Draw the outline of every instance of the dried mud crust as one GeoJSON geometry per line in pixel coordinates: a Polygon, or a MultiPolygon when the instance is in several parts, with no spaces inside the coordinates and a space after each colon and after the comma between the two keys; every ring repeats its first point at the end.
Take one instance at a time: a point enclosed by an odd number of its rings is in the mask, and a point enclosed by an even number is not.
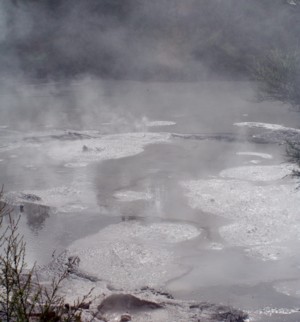
{"type": "MultiPolygon", "coordinates": [[[[172,295],[160,289],[152,288],[147,286],[131,291],[125,289],[121,290],[111,290],[106,283],[93,282],[92,280],[78,274],[80,258],[73,256],[69,256],[67,251],[58,257],[42,270],[48,277],[54,274],[59,274],[67,269],[69,273],[65,286],[65,290],[72,289],[72,296],[75,296],[74,291],[79,298],[83,294],[77,294],[81,287],[86,284],[95,287],[92,300],[87,307],[82,307],[83,315],[87,317],[86,322],[91,315],[101,321],[116,321],[163,322],[200,322],[240,322],[247,321],[248,314],[240,310],[235,309],[231,307],[204,302],[183,301],[174,299],[172,295]]],[[[67,295],[66,299],[67,303],[72,303],[72,301],[67,295]]]]}
{"type": "Polygon", "coordinates": [[[247,137],[248,135],[249,140],[255,143],[272,143],[283,144],[287,142],[287,141],[292,142],[299,142],[300,138],[300,130],[296,128],[291,128],[276,124],[263,123],[257,122],[238,122],[233,124],[238,127],[247,128],[248,130],[247,137]]]}
{"type": "Polygon", "coordinates": [[[300,138],[300,129],[285,127],[281,125],[264,123],[254,122],[241,122],[239,123],[234,123],[235,126],[242,128],[247,128],[246,132],[236,133],[179,133],[172,133],[171,137],[176,139],[197,140],[211,140],[227,142],[251,142],[259,144],[268,144],[272,143],[283,144],[287,142],[299,142],[300,138]]]}
{"type": "MultiPolygon", "coordinates": [[[[172,321],[209,322],[242,322],[248,320],[248,314],[228,306],[218,305],[204,302],[191,304],[187,302],[182,302],[167,299],[164,301],[162,295],[158,298],[149,300],[144,298],[147,294],[143,293],[140,297],[130,294],[113,294],[105,298],[98,307],[99,314],[104,320],[109,321],[112,316],[118,312],[124,312],[129,319],[128,321],[159,321],[159,316],[165,318],[164,322],[172,321]]],[[[123,313],[120,317],[120,321],[122,321],[122,316],[126,316],[123,313]]]]}

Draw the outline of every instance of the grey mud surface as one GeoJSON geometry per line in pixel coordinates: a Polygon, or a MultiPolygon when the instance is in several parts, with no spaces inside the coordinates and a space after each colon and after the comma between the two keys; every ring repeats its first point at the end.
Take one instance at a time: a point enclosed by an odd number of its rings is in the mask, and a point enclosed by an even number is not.
{"type": "MultiPolygon", "coordinates": [[[[63,291],[70,300],[86,293],[92,285],[104,296],[99,303],[113,294],[129,294],[163,304],[163,308],[151,311],[130,312],[136,321],[195,321],[210,308],[201,306],[208,302],[227,306],[223,307],[214,306],[214,310],[227,310],[231,306],[247,312],[251,321],[300,321],[298,288],[300,281],[298,213],[300,197],[296,182],[288,176],[291,169],[290,165],[285,164],[283,142],[297,133],[298,129],[291,129],[299,122],[299,116],[281,106],[251,102],[252,93],[248,86],[234,83],[169,84],[124,82],[111,82],[114,104],[127,109],[129,117],[116,122],[91,123],[90,128],[64,129],[61,125],[42,127],[29,131],[20,130],[11,125],[0,126],[0,165],[1,181],[5,186],[5,201],[14,206],[15,215],[21,214],[21,230],[27,242],[29,264],[38,261],[45,275],[51,275],[58,267],[48,264],[54,249],[57,253],[67,249],[69,255],[80,256],[79,268],[66,282],[63,291]],[[133,93],[139,93],[140,102],[132,100],[133,93]],[[220,107],[224,105],[227,111],[220,113],[220,107]],[[175,299],[168,298],[165,294],[171,294],[175,299]]],[[[112,322],[126,311],[126,305],[118,311],[101,312],[112,322]]],[[[209,316],[202,315],[201,321],[209,316]]]]}

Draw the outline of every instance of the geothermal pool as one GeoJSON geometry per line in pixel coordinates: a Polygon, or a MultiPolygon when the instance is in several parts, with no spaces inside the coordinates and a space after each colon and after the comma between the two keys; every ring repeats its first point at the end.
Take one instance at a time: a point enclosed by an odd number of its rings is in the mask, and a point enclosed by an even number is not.
{"type": "Polygon", "coordinates": [[[219,82],[179,83],[151,83],[84,80],[75,84],[52,88],[53,84],[20,89],[9,112],[4,113],[0,126],[0,181],[4,186],[6,199],[13,204],[16,215],[21,214],[21,230],[27,242],[27,259],[29,263],[47,264],[53,251],[59,252],[66,249],[81,258],[80,269],[92,278],[102,280],[112,289],[130,291],[145,287],[162,288],[178,299],[209,301],[233,306],[249,312],[251,320],[274,321],[294,321],[300,319],[299,308],[300,265],[299,252],[300,231],[299,220],[300,192],[297,188],[299,183],[289,176],[293,166],[286,163],[284,146],[280,140],[273,142],[252,140],[254,134],[271,136],[277,131],[298,126],[300,118],[298,113],[276,103],[259,103],[254,100],[254,93],[249,83],[219,82]],[[20,204],[24,205],[24,211],[20,213],[20,204]]]}

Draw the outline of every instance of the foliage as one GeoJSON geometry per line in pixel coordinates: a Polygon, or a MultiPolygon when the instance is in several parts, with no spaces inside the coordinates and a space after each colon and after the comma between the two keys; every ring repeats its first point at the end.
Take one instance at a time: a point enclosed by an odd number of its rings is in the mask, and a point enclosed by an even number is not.
{"type": "MultiPolygon", "coordinates": [[[[80,300],[79,298],[71,307],[65,301],[64,297],[59,295],[61,284],[68,276],[68,269],[66,269],[58,276],[52,279],[50,286],[43,285],[39,280],[37,270],[35,266],[29,269],[26,264],[25,258],[26,252],[26,245],[22,235],[18,232],[18,225],[20,217],[15,221],[13,214],[8,208],[5,203],[1,202],[0,205],[0,321],[11,322],[9,321],[27,322],[31,321],[50,322],[60,321],[69,322],[81,322],[81,309],[90,297],[92,290],[80,300]]],[[[1,189],[0,194],[0,200],[2,200],[3,191],[1,189]]]]}
{"type": "Polygon", "coordinates": [[[300,107],[300,93],[299,89],[300,83],[300,51],[295,50],[286,52],[278,50],[272,50],[260,61],[255,63],[253,70],[253,74],[255,78],[259,83],[259,98],[267,100],[277,100],[286,103],[288,103],[295,107],[300,107]]]}
{"type": "Polygon", "coordinates": [[[287,142],[286,145],[286,152],[288,159],[288,161],[293,163],[297,165],[298,168],[299,169],[296,169],[292,170],[292,176],[296,177],[300,177],[300,170],[297,170],[300,169],[300,143],[296,142],[287,142]]]}
{"type": "MultiPolygon", "coordinates": [[[[33,308],[31,304],[27,305],[31,291],[31,281],[33,272],[31,270],[27,275],[23,274],[26,266],[24,258],[25,256],[25,244],[22,237],[18,236],[17,228],[18,220],[16,223],[10,214],[8,213],[9,223],[5,231],[1,236],[1,243],[2,253],[0,257],[0,283],[1,287],[0,300],[1,310],[4,314],[6,321],[11,321],[13,318],[22,321],[26,321],[26,315],[30,315],[33,308]]],[[[32,294],[34,299],[37,294],[32,294]]]]}

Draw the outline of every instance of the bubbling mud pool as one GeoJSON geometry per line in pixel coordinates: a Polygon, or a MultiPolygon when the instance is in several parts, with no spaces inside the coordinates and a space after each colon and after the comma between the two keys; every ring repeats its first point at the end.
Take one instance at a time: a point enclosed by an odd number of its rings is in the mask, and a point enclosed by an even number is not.
{"type": "MultiPolygon", "coordinates": [[[[18,130],[9,125],[0,127],[0,167],[1,179],[5,186],[6,200],[15,206],[16,215],[21,214],[21,230],[27,242],[29,263],[47,264],[54,250],[61,251],[65,249],[81,258],[80,269],[87,276],[107,284],[112,289],[133,290],[145,287],[163,288],[179,299],[209,301],[233,305],[249,312],[253,319],[267,320],[269,315],[275,321],[283,317],[293,322],[300,306],[298,287],[300,278],[298,213],[300,196],[296,181],[289,177],[291,166],[283,162],[284,147],[278,145],[254,143],[246,134],[249,123],[235,127],[234,122],[258,121],[263,108],[270,119],[270,106],[257,106],[240,95],[240,87],[235,93],[237,100],[224,120],[219,116],[219,129],[213,132],[220,102],[231,102],[232,97],[228,95],[228,85],[217,85],[219,95],[215,97],[207,87],[165,84],[165,94],[159,90],[158,84],[136,84],[142,95],[149,90],[159,95],[154,96],[155,103],[166,102],[166,94],[173,105],[173,114],[168,119],[166,111],[153,105],[153,109],[141,111],[134,105],[131,112],[136,115],[131,127],[127,124],[123,131],[116,133],[114,124],[105,123],[105,130],[97,129],[67,130],[48,126],[31,131],[18,130]],[[182,96],[193,100],[184,109],[175,102],[183,103],[182,96]],[[207,107],[195,104],[204,97],[207,107]],[[20,214],[20,205],[24,206],[20,214]]],[[[276,109],[286,126],[267,125],[266,131],[289,131],[289,117],[283,109],[276,109]]],[[[128,106],[133,102],[123,97],[119,101],[128,106]]],[[[129,90],[135,84],[129,83],[129,90]]]]}

